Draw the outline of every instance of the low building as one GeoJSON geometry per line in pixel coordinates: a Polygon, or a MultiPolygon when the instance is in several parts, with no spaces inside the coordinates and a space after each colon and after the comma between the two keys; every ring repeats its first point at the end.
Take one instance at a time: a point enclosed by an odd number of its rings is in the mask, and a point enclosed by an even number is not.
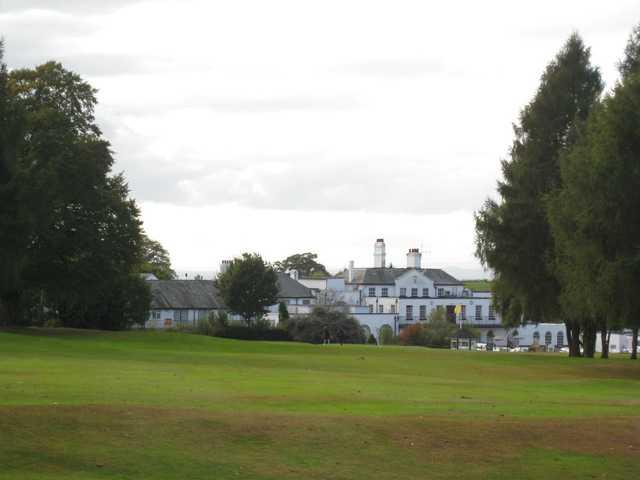
{"type": "Polygon", "coordinates": [[[150,328],[173,328],[182,326],[193,325],[200,319],[206,318],[210,313],[225,309],[218,296],[214,281],[210,280],[148,280],[151,291],[151,306],[148,320],[146,326],[150,328]]]}

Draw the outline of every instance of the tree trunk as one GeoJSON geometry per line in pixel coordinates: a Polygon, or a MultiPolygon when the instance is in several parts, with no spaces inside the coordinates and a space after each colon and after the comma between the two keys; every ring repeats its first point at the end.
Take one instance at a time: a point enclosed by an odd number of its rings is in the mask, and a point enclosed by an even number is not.
{"type": "Polygon", "coordinates": [[[567,339],[569,347],[569,357],[581,357],[580,346],[580,327],[572,322],[565,322],[567,334],[567,339]]]}
{"type": "Polygon", "coordinates": [[[605,327],[601,329],[601,358],[604,359],[608,359],[609,357],[609,348],[610,336],[611,332],[606,329],[608,328],[605,327]]]}
{"type": "Polygon", "coordinates": [[[585,326],[583,332],[583,343],[584,357],[593,358],[595,354],[596,335],[597,331],[591,322],[588,322],[585,326]]]}
{"type": "Polygon", "coordinates": [[[630,358],[634,360],[638,359],[637,358],[638,342],[638,337],[639,329],[640,328],[636,327],[632,329],[632,343],[631,354],[630,358]]]}
{"type": "Polygon", "coordinates": [[[22,323],[22,295],[18,291],[4,296],[0,299],[0,325],[8,326],[19,325],[22,323]]]}

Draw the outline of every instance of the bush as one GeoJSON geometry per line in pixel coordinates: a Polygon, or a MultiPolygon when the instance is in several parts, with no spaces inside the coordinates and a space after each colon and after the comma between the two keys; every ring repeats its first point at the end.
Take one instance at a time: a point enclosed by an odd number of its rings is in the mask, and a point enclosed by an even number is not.
{"type": "Polygon", "coordinates": [[[323,343],[326,339],[331,342],[346,343],[357,343],[361,344],[365,343],[366,337],[364,331],[357,320],[341,310],[329,309],[323,306],[315,306],[310,315],[306,317],[294,317],[289,320],[287,328],[291,336],[295,340],[310,343],[323,343]]]}
{"type": "Polygon", "coordinates": [[[367,341],[367,344],[377,345],[378,342],[373,334],[370,334],[367,341]]]}
{"type": "Polygon", "coordinates": [[[398,337],[399,343],[406,346],[427,346],[427,338],[424,326],[420,323],[409,325],[401,330],[398,337]]]}

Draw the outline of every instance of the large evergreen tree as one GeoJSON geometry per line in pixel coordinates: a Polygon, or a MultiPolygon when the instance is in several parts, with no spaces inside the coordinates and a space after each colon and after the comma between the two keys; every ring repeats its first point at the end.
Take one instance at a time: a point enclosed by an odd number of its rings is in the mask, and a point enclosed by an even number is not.
{"type": "Polygon", "coordinates": [[[596,321],[596,326],[601,332],[603,357],[607,356],[609,331],[625,326],[633,328],[632,359],[637,357],[637,339],[640,316],[640,300],[637,294],[640,284],[640,159],[640,27],[635,27],[620,65],[621,81],[590,117],[588,126],[580,140],[562,159],[562,186],[551,199],[549,212],[557,245],[562,253],[558,258],[558,268],[566,285],[566,296],[572,304],[581,304],[596,321]]]}
{"type": "MultiPolygon", "coordinates": [[[[547,196],[561,184],[559,161],[561,154],[575,142],[580,128],[587,118],[603,88],[599,70],[590,64],[590,51],[577,34],[573,34],[553,61],[547,66],[535,97],[521,112],[519,122],[514,128],[515,138],[511,150],[511,158],[502,162],[503,179],[498,185],[500,201],[488,200],[476,216],[476,236],[477,254],[483,263],[495,272],[493,287],[495,302],[507,323],[515,324],[524,321],[557,321],[563,317],[560,299],[560,283],[554,267],[555,248],[548,221],[545,201],[547,196]]],[[[580,329],[577,319],[566,318],[568,335],[572,356],[581,354],[578,345],[580,329]]]]}

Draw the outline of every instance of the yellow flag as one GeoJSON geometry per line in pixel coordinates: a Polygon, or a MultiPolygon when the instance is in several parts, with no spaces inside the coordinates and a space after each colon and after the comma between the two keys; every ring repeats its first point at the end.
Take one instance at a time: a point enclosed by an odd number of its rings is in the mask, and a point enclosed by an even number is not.
{"type": "Polygon", "coordinates": [[[455,314],[458,315],[460,314],[462,310],[462,306],[460,305],[456,305],[454,309],[455,314]]]}

